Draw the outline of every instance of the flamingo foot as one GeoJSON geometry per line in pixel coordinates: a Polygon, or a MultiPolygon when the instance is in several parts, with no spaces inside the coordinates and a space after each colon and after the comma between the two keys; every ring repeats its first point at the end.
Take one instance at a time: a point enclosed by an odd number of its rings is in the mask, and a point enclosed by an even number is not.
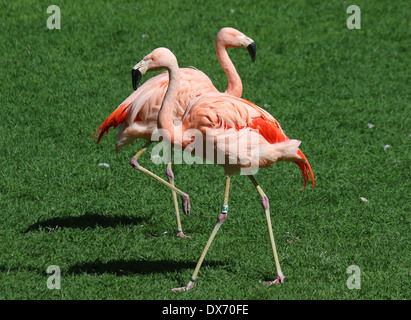
{"type": "Polygon", "coordinates": [[[284,283],[284,279],[285,279],[284,275],[280,274],[282,275],[278,275],[276,279],[272,281],[267,281],[263,283],[263,285],[267,285],[269,286],[275,284],[280,285],[278,284],[284,283]]]}
{"type": "Polygon", "coordinates": [[[185,238],[189,238],[189,237],[185,235],[183,231],[179,231],[177,234],[178,237],[185,238]]]}
{"type": "Polygon", "coordinates": [[[187,285],[188,286],[182,287],[180,287],[171,289],[172,292],[176,292],[187,291],[192,289],[194,285],[194,281],[190,280],[187,285]]]}
{"type": "Polygon", "coordinates": [[[190,217],[190,213],[191,207],[189,196],[188,194],[183,194],[181,195],[182,203],[182,207],[184,214],[188,217],[190,217]]]}

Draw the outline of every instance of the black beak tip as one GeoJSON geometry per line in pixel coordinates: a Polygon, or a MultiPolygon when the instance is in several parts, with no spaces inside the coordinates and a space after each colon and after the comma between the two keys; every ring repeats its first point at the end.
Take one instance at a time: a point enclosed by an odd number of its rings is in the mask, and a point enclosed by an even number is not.
{"type": "Polygon", "coordinates": [[[253,42],[247,46],[247,50],[248,50],[252,60],[252,62],[254,62],[256,58],[256,46],[255,42],[253,42]]]}
{"type": "Polygon", "coordinates": [[[142,77],[142,75],[140,71],[135,69],[132,69],[132,81],[133,89],[136,90],[137,90],[139,83],[142,77]]]}

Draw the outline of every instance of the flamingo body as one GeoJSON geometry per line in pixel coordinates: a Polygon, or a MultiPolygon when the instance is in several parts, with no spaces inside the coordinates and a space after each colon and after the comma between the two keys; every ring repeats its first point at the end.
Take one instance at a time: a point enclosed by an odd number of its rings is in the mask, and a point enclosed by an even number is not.
{"type": "MultiPolygon", "coordinates": [[[[222,155],[225,160],[221,163],[216,162],[224,168],[226,176],[226,184],[222,209],[217,218],[217,222],[198,261],[192,276],[186,286],[172,289],[174,291],[184,291],[192,289],[204,259],[220,227],[227,217],[230,180],[232,175],[239,172],[243,168],[247,168],[253,165],[258,167],[267,167],[278,161],[290,161],[298,164],[303,174],[304,182],[304,188],[308,179],[309,170],[314,188],[314,177],[308,161],[299,148],[301,141],[287,138],[279,123],[267,112],[249,101],[223,93],[211,93],[205,94],[192,101],[183,115],[180,125],[176,125],[172,118],[177,96],[180,89],[178,64],[176,58],[172,52],[166,48],[157,48],[143,59],[137,66],[141,76],[148,71],[166,68],[169,73],[169,86],[158,115],[158,128],[163,130],[166,140],[170,141],[172,145],[183,149],[189,152],[193,152],[192,143],[202,138],[203,158],[210,159],[208,145],[212,145],[213,151],[211,160],[218,159],[218,154],[222,155]]],[[[284,282],[284,276],[281,269],[273,234],[269,206],[269,200],[253,175],[254,173],[248,176],[261,197],[261,202],[265,212],[269,235],[277,271],[277,278],[267,284],[278,284],[284,282]]]]}
{"type": "MultiPolygon", "coordinates": [[[[149,175],[169,187],[172,191],[173,198],[177,221],[178,236],[185,237],[182,231],[176,197],[176,192],[181,196],[183,203],[183,209],[186,215],[190,214],[189,196],[174,186],[174,175],[171,168],[171,162],[167,166],[166,174],[170,183],[168,183],[158,176],[141,166],[138,162],[139,158],[152,142],[152,136],[158,125],[158,115],[164,98],[169,89],[169,75],[167,71],[160,74],[150,79],[137,89],[135,75],[135,68],[133,68],[133,86],[136,90],[115,109],[112,113],[98,128],[92,137],[98,134],[98,144],[106,133],[112,128],[119,128],[116,145],[116,151],[138,139],[143,139],[147,142],[130,161],[132,167],[149,175]]],[[[217,57],[227,76],[228,82],[226,93],[241,96],[243,88],[241,80],[227,53],[227,48],[244,47],[249,51],[253,62],[255,58],[255,51],[256,47],[254,41],[236,29],[230,28],[222,28],[217,35],[215,43],[217,57]]],[[[180,84],[179,89],[175,96],[174,107],[170,116],[171,120],[180,119],[191,100],[204,94],[218,91],[211,81],[203,72],[193,68],[180,68],[178,81],[180,84]]]]}
{"type": "MultiPolygon", "coordinates": [[[[168,72],[166,71],[148,80],[119,105],[112,113],[99,127],[93,135],[99,134],[97,143],[99,143],[106,132],[107,134],[111,128],[115,128],[120,125],[120,130],[117,136],[116,151],[118,152],[121,148],[137,139],[143,139],[150,142],[152,133],[157,127],[157,116],[163,99],[167,90],[169,82],[168,72]]],[[[241,80],[234,66],[227,53],[227,48],[242,47],[248,48],[254,62],[255,57],[255,45],[254,41],[239,31],[233,28],[222,28],[217,35],[215,43],[217,57],[221,65],[227,76],[228,82],[227,88],[225,92],[237,96],[241,96],[243,88],[241,80]],[[252,54],[250,48],[254,49],[252,54]]],[[[177,95],[173,119],[181,117],[190,101],[196,97],[209,92],[219,92],[207,75],[201,71],[194,68],[180,68],[180,89],[177,95]]]]}
{"type": "MultiPolygon", "coordinates": [[[[309,171],[314,186],[314,177],[310,165],[303,153],[298,148],[300,141],[288,138],[285,134],[277,120],[268,112],[247,100],[222,93],[216,93],[208,93],[192,101],[182,118],[182,132],[192,129],[200,130],[203,138],[203,151],[208,160],[215,161],[222,153],[226,161],[222,164],[227,174],[231,175],[240,172],[241,168],[254,167],[262,168],[268,167],[278,161],[291,161],[296,163],[302,172],[304,183],[303,189],[305,188],[308,178],[309,171]],[[207,157],[206,145],[214,144],[215,151],[211,158],[207,157]]],[[[182,140],[171,142],[185,149],[193,140],[182,140]]]]}

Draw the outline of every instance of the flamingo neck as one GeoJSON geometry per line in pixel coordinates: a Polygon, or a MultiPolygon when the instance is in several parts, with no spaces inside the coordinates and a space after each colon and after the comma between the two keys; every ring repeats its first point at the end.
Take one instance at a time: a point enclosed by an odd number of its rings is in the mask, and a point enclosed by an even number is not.
{"type": "Polygon", "coordinates": [[[166,138],[173,142],[174,138],[174,107],[176,102],[180,87],[180,78],[178,65],[174,66],[174,65],[168,68],[169,78],[169,83],[168,88],[164,97],[158,116],[158,128],[163,129],[165,134],[166,138]]]}
{"type": "Polygon", "coordinates": [[[219,42],[216,42],[216,51],[218,59],[221,65],[227,76],[228,82],[227,90],[224,92],[237,97],[241,97],[243,88],[240,76],[238,74],[235,67],[230,58],[227,51],[227,47],[223,44],[219,42]]]}

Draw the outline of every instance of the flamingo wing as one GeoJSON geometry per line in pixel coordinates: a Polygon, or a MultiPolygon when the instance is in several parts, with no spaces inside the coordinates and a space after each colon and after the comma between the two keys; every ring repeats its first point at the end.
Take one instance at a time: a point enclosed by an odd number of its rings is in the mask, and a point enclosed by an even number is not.
{"type": "Polygon", "coordinates": [[[99,134],[97,143],[100,142],[105,133],[108,133],[111,128],[116,128],[121,124],[126,123],[130,125],[133,121],[141,121],[139,113],[143,108],[144,113],[140,116],[144,117],[150,109],[153,104],[157,104],[160,97],[160,105],[166,90],[161,88],[168,86],[168,75],[164,75],[165,71],[163,73],[146,81],[144,84],[126,98],[105,120],[94,133],[93,138],[97,134],[99,134]]]}
{"type": "MultiPolygon", "coordinates": [[[[126,124],[128,126],[132,126],[134,122],[140,122],[140,136],[150,135],[156,126],[158,113],[167,90],[169,82],[168,72],[166,71],[148,80],[121,103],[99,127],[94,134],[93,137],[98,133],[98,144],[106,132],[107,134],[111,128],[115,128],[122,124],[126,124]],[[148,130],[143,130],[142,126],[148,130]]],[[[216,92],[217,90],[214,86],[209,78],[201,71],[191,68],[180,68],[180,88],[178,97],[175,106],[175,117],[181,117],[190,100],[207,92],[216,92]]]]}
{"type": "MultiPolygon", "coordinates": [[[[276,145],[280,147],[291,141],[285,134],[277,120],[265,110],[247,100],[220,93],[210,93],[200,97],[192,102],[183,116],[183,124],[186,129],[189,127],[198,129],[204,133],[210,129],[216,130],[221,137],[226,132],[234,133],[232,129],[238,132],[245,130],[258,132],[262,150],[267,148],[267,144],[272,146],[276,145]]],[[[313,185],[315,185],[313,172],[308,161],[300,149],[295,149],[295,144],[293,143],[294,156],[290,156],[293,152],[288,152],[286,157],[290,157],[299,167],[302,173],[304,184],[303,189],[305,188],[310,174],[313,185]]],[[[270,160],[266,162],[270,165],[270,160]]]]}
{"type": "Polygon", "coordinates": [[[222,93],[210,93],[202,96],[197,99],[193,100],[183,116],[183,123],[188,127],[197,128],[201,130],[210,129],[227,129],[234,128],[238,130],[246,128],[258,129],[259,126],[263,129],[273,126],[277,129],[274,134],[278,135],[277,140],[283,141],[286,137],[277,121],[266,111],[247,100],[222,93]]]}

